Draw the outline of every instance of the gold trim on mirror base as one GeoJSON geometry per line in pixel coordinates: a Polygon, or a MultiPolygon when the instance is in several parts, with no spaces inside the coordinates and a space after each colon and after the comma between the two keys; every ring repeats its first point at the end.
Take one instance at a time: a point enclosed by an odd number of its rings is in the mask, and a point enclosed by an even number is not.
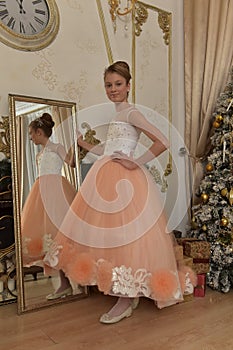
{"type": "Polygon", "coordinates": [[[37,310],[37,309],[41,309],[50,307],[50,308],[57,305],[66,303],[70,303],[75,301],[79,301],[86,298],[90,295],[88,287],[83,287],[84,292],[82,294],[78,294],[72,295],[62,298],[51,300],[52,301],[46,300],[46,302],[45,303],[41,303],[30,305],[26,305],[26,308],[22,311],[23,310],[18,310],[18,313],[19,315],[37,310]]]}

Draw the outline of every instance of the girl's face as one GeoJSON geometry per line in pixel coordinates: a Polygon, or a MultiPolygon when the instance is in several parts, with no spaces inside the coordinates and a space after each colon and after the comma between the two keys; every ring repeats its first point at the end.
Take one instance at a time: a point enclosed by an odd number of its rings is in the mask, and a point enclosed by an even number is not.
{"type": "Polygon", "coordinates": [[[105,89],[107,96],[111,101],[116,103],[119,102],[127,102],[128,97],[128,93],[130,89],[130,83],[126,84],[126,79],[120,75],[116,73],[107,73],[106,77],[105,78],[105,89]]]}
{"type": "Polygon", "coordinates": [[[40,145],[41,143],[42,134],[42,130],[40,129],[38,129],[36,130],[31,127],[29,127],[29,136],[31,141],[36,145],[40,145]]]}

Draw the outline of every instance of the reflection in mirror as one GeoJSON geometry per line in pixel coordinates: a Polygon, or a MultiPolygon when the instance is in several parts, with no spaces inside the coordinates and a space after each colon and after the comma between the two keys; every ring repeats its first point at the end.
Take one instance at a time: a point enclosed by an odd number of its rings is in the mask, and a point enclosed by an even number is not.
{"type": "Polygon", "coordinates": [[[43,263],[43,258],[52,242],[73,199],[80,183],[77,150],[74,146],[76,118],[76,107],[75,103],[16,95],[9,95],[13,183],[14,205],[14,218],[16,245],[18,306],[19,313],[62,302],[87,296],[87,291],[66,278],[63,272],[46,268],[43,263]]]}

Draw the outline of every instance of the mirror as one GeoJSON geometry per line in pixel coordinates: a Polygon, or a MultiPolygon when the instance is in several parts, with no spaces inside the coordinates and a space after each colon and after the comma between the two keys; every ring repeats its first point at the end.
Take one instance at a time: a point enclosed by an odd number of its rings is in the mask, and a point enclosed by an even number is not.
{"type": "MultiPolygon", "coordinates": [[[[33,198],[32,194],[38,181],[41,183],[39,179],[55,175],[47,174],[39,177],[38,154],[42,154],[41,149],[41,145],[31,141],[29,133],[29,124],[36,119],[41,117],[43,113],[50,113],[55,124],[52,130],[52,134],[49,138],[50,144],[60,144],[64,147],[65,153],[75,160],[76,167],[71,167],[62,160],[61,169],[61,174],[58,175],[63,187],[63,180],[72,190],[72,195],[68,196],[64,187],[59,188],[65,191],[54,190],[53,185],[56,181],[52,181],[46,191],[46,196],[50,197],[50,202],[52,210],[57,207],[55,203],[64,200],[65,208],[68,208],[80,184],[79,167],[77,152],[77,148],[74,142],[74,130],[76,130],[76,103],[46,99],[27,96],[9,94],[11,144],[12,166],[12,176],[14,207],[14,222],[15,236],[18,303],[18,311],[19,313],[44,307],[87,296],[87,289],[84,289],[70,281],[72,287],[69,295],[47,300],[48,296],[58,288],[60,283],[59,271],[46,271],[44,270],[41,256],[36,259],[29,259],[29,255],[35,257],[36,253],[31,255],[28,253],[29,241],[34,242],[34,238],[43,226],[44,216],[40,217],[41,211],[37,206],[37,197],[33,198]],[[33,219],[30,226],[27,225],[30,214],[33,219]],[[35,210],[31,212],[31,210],[37,208],[39,220],[35,215],[35,210]],[[29,226],[31,232],[26,231],[29,226]],[[59,200],[60,192],[62,197],[59,200]]],[[[53,227],[58,228],[60,223],[54,222],[53,217],[48,208],[44,203],[43,192],[39,186],[37,192],[41,195],[43,205],[42,208],[46,208],[46,214],[52,223],[53,227]]],[[[65,216],[64,207],[62,214],[59,213],[60,220],[65,216]]],[[[51,235],[48,231],[48,240],[47,244],[51,243],[51,235]]],[[[46,251],[46,246],[43,240],[43,251],[46,251]]],[[[44,164],[51,165],[48,160],[44,164]]]]}

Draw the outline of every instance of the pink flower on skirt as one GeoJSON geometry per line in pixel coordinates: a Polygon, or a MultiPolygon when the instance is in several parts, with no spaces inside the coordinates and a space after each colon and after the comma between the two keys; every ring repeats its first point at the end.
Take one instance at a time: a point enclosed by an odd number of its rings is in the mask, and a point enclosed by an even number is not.
{"type": "Polygon", "coordinates": [[[174,297],[175,292],[176,293],[178,286],[177,279],[174,273],[170,271],[166,270],[158,270],[151,275],[150,280],[150,285],[152,292],[152,294],[155,300],[168,300],[174,297]]]}
{"type": "Polygon", "coordinates": [[[97,279],[97,281],[98,289],[106,294],[108,294],[111,289],[112,285],[112,271],[113,267],[111,263],[105,260],[102,260],[98,262],[97,279]]]}
{"type": "Polygon", "coordinates": [[[96,273],[96,266],[95,262],[91,256],[87,253],[81,253],[76,259],[75,261],[69,264],[67,268],[66,273],[69,277],[81,285],[86,285],[91,284],[95,281],[96,273]]]}

